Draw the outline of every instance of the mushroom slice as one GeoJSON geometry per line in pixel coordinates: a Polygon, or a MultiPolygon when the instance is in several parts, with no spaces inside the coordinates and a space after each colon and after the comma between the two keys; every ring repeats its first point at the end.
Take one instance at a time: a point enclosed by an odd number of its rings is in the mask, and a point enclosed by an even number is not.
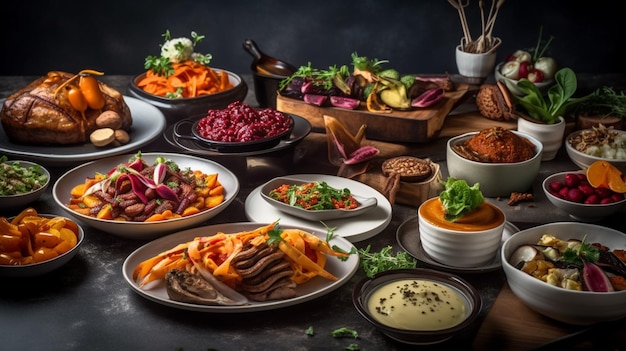
{"type": "Polygon", "coordinates": [[[509,258],[509,262],[514,266],[518,268],[526,262],[539,259],[543,260],[544,256],[542,252],[538,250],[535,246],[531,245],[521,245],[513,252],[509,258]]]}
{"type": "Polygon", "coordinates": [[[168,295],[172,300],[189,303],[207,305],[244,305],[248,303],[247,299],[239,294],[232,296],[226,296],[220,292],[210,283],[200,275],[191,273],[187,271],[174,269],[168,272],[165,277],[166,283],[166,290],[168,295]]]}

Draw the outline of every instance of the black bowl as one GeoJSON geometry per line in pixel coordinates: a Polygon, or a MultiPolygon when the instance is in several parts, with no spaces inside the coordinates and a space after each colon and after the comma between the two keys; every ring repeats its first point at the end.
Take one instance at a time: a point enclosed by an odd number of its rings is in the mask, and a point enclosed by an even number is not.
{"type": "Polygon", "coordinates": [[[290,120],[290,124],[289,128],[282,132],[273,136],[257,140],[242,142],[225,142],[208,139],[200,135],[197,131],[197,127],[199,123],[206,114],[199,117],[181,120],[175,123],[173,130],[174,135],[179,138],[193,140],[209,148],[215,149],[217,152],[226,153],[239,153],[263,150],[271,148],[279,144],[282,139],[288,138],[293,130],[295,123],[293,117],[289,114],[285,114],[290,120]],[[185,128],[186,126],[190,128],[185,128]]]}
{"type": "MultiPolygon", "coordinates": [[[[137,86],[137,82],[145,76],[145,73],[139,74],[132,79],[129,85],[129,90],[131,95],[156,107],[162,111],[169,123],[173,123],[190,116],[204,114],[210,109],[221,109],[225,108],[231,103],[237,101],[243,101],[247,95],[248,87],[242,77],[229,71],[221,70],[227,72],[230,80],[234,86],[233,88],[217,93],[190,98],[174,99],[167,98],[151,94],[146,92],[137,86]]],[[[212,68],[213,69],[219,71],[221,69],[212,68]]]]}
{"type": "Polygon", "coordinates": [[[357,283],[353,291],[352,301],[359,314],[388,337],[407,344],[423,345],[440,343],[469,328],[477,318],[482,307],[482,300],[477,290],[463,279],[453,274],[429,269],[417,268],[413,269],[398,269],[386,271],[377,274],[372,278],[366,278],[357,283]],[[395,328],[379,322],[368,309],[368,301],[372,295],[378,288],[392,281],[407,280],[423,280],[432,281],[450,288],[463,298],[466,305],[466,312],[465,319],[455,326],[443,329],[422,331],[395,328]]]}

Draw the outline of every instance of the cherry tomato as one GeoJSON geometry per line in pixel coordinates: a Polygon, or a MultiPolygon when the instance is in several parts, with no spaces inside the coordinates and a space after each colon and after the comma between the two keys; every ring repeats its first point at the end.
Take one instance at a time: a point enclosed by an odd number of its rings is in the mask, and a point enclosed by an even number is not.
{"type": "Polygon", "coordinates": [[[70,103],[74,109],[82,113],[87,109],[88,105],[87,101],[84,96],[81,90],[77,87],[71,86],[68,91],[67,97],[70,103]]]}
{"type": "Polygon", "coordinates": [[[100,89],[98,81],[94,77],[90,76],[81,76],[79,83],[80,89],[90,109],[98,110],[103,108],[105,104],[105,99],[103,94],[100,89]]]}
{"type": "Polygon", "coordinates": [[[58,256],[58,253],[53,249],[44,247],[40,247],[35,251],[33,256],[34,262],[41,262],[54,258],[58,256]]]}
{"type": "Polygon", "coordinates": [[[52,233],[44,232],[40,232],[35,234],[35,251],[43,247],[52,249],[59,244],[63,240],[58,236],[57,236],[52,233]]]}
{"type": "Polygon", "coordinates": [[[23,239],[21,236],[11,235],[2,234],[0,237],[0,252],[5,252],[20,251],[23,243],[23,239]]]}

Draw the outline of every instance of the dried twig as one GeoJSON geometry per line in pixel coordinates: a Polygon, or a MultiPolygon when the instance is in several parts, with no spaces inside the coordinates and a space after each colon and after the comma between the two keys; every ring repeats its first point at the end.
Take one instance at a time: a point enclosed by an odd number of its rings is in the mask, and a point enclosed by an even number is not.
{"type": "Polygon", "coordinates": [[[462,47],[463,51],[471,53],[489,53],[496,49],[501,43],[501,39],[493,36],[493,31],[498,13],[505,0],[492,0],[486,19],[485,16],[484,0],[479,0],[479,6],[481,14],[481,26],[482,32],[476,41],[472,40],[471,34],[468,26],[464,8],[469,5],[469,0],[464,1],[462,0],[448,0],[451,5],[458,10],[464,37],[462,40],[462,47]]]}

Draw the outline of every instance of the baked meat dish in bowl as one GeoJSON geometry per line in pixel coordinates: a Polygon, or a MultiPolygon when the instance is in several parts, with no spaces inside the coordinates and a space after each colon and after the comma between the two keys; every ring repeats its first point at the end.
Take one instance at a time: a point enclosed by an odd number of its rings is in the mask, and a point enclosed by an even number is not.
{"type": "Polygon", "coordinates": [[[476,132],[468,133],[452,138],[448,141],[446,153],[448,170],[451,177],[465,180],[471,184],[479,183],[481,190],[486,197],[508,196],[513,192],[525,192],[529,190],[539,171],[543,149],[542,143],[530,135],[520,132],[507,130],[500,127],[495,127],[476,132]]]}

